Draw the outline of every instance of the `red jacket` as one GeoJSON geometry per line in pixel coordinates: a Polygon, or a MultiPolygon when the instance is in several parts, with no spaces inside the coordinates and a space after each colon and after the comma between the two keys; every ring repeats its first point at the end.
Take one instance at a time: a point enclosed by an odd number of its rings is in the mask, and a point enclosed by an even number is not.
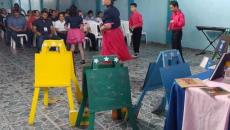
{"type": "Polygon", "coordinates": [[[27,28],[31,30],[32,30],[32,25],[35,20],[36,20],[35,16],[32,16],[28,18],[27,23],[27,28]]]}
{"type": "Polygon", "coordinates": [[[185,25],[185,18],[183,13],[179,10],[180,11],[174,12],[173,12],[171,20],[169,24],[169,30],[178,30],[183,29],[183,28],[185,25]],[[171,22],[172,21],[174,22],[171,22]]]}
{"type": "Polygon", "coordinates": [[[135,13],[134,11],[130,17],[129,22],[129,27],[132,28],[142,27],[143,26],[143,22],[142,15],[137,11],[135,11],[135,13]]]}

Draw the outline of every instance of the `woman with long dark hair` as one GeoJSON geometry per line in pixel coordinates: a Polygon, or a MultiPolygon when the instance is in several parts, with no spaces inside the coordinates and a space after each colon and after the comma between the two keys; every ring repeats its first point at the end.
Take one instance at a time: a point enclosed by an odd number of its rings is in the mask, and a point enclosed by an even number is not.
{"type": "Polygon", "coordinates": [[[78,15],[77,7],[73,5],[70,8],[69,12],[69,16],[67,17],[66,18],[66,22],[65,26],[68,30],[67,37],[67,43],[71,45],[71,51],[73,52],[75,51],[75,47],[77,44],[80,51],[81,59],[82,59],[81,64],[85,64],[84,50],[83,48],[84,38],[84,34],[83,21],[82,17],[78,15]],[[69,26],[69,30],[68,28],[69,26]]]}
{"type": "Polygon", "coordinates": [[[126,46],[123,34],[120,28],[121,23],[120,22],[120,13],[118,10],[113,4],[115,0],[102,0],[104,5],[105,6],[107,7],[104,12],[103,20],[103,24],[100,29],[103,33],[103,39],[101,55],[117,55],[120,60],[123,61],[131,60],[132,58],[132,57],[129,53],[127,46],[126,46]]]}

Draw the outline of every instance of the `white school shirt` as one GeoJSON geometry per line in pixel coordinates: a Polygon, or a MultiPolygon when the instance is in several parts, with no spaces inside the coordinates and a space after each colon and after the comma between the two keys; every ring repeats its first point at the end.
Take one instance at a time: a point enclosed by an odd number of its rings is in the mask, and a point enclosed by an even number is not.
{"type": "Polygon", "coordinates": [[[59,29],[57,30],[61,32],[62,31],[67,31],[65,28],[65,21],[61,22],[60,20],[56,20],[58,21],[54,22],[54,27],[57,29],[59,29]]]}

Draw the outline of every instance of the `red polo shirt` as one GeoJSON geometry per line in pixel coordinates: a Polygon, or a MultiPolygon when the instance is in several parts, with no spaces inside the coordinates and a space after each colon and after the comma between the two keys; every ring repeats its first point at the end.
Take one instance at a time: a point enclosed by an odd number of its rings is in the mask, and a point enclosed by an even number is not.
{"type": "Polygon", "coordinates": [[[169,28],[168,26],[169,30],[178,30],[183,29],[183,28],[185,25],[185,18],[183,13],[179,10],[177,11],[172,13],[171,21],[174,21],[169,23],[169,28]]]}
{"type": "Polygon", "coordinates": [[[143,26],[143,22],[142,15],[137,11],[135,11],[135,13],[134,11],[130,17],[129,22],[129,27],[131,28],[135,28],[142,27],[143,26]]]}

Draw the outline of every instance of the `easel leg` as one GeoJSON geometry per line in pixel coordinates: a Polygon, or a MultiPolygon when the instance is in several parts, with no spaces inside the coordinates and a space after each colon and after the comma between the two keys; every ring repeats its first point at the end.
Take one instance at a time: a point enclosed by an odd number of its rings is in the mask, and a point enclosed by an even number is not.
{"type": "Polygon", "coordinates": [[[48,88],[44,88],[44,106],[48,106],[48,88]]]}
{"type": "Polygon", "coordinates": [[[90,125],[89,126],[89,130],[94,130],[94,126],[95,114],[94,112],[90,112],[90,116],[89,121],[90,125]]]}
{"type": "Polygon", "coordinates": [[[29,117],[29,125],[33,125],[34,124],[34,120],[36,112],[37,105],[39,94],[40,88],[35,87],[34,94],[33,98],[32,103],[31,109],[29,117]]]}
{"type": "Polygon", "coordinates": [[[74,82],[76,89],[75,87],[76,91],[76,94],[77,100],[79,104],[82,102],[82,95],[79,85],[78,81],[76,76],[74,76],[74,82]]]}
{"type": "Polygon", "coordinates": [[[129,119],[128,119],[130,123],[133,128],[133,130],[138,130],[138,128],[136,124],[137,124],[136,121],[136,117],[135,119],[134,113],[132,107],[129,107],[128,110],[128,115],[129,119]]]}
{"type": "Polygon", "coordinates": [[[80,127],[80,123],[81,123],[84,111],[86,104],[86,99],[83,98],[82,105],[81,103],[80,107],[77,120],[77,126],[80,127]]]}
{"type": "Polygon", "coordinates": [[[78,77],[76,73],[74,65],[75,63],[74,56],[73,56],[72,71],[72,79],[75,85],[76,89],[76,94],[77,100],[79,104],[82,102],[82,97],[83,99],[82,93],[81,93],[78,81],[78,78],[76,77],[78,77]]]}
{"type": "Polygon", "coordinates": [[[136,117],[137,118],[142,105],[142,102],[147,91],[147,90],[146,91],[145,88],[139,97],[137,101],[137,103],[134,107],[134,109],[136,117]]]}
{"type": "Polygon", "coordinates": [[[75,109],[74,103],[72,95],[72,90],[71,86],[69,86],[65,89],[67,89],[67,94],[69,105],[70,110],[69,115],[69,120],[71,125],[74,126],[75,126],[75,125],[77,118],[77,113],[75,109]]]}

